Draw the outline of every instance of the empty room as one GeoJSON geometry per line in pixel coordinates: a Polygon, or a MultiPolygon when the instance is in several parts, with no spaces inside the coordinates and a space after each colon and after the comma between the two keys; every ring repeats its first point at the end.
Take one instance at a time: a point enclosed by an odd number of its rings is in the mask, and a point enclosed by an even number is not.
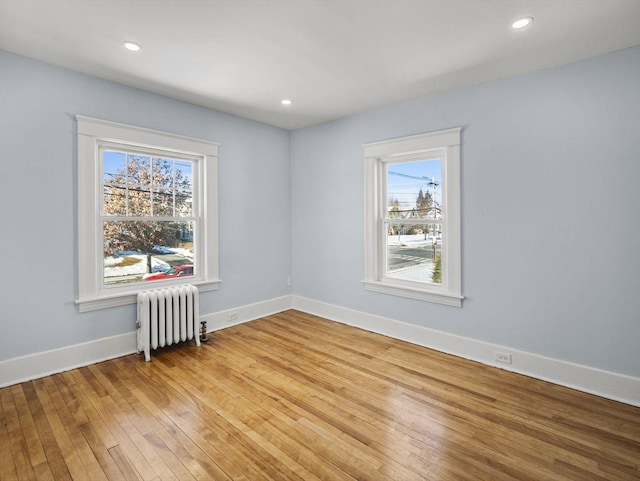
{"type": "Polygon", "coordinates": [[[0,480],[431,481],[525,481],[640,480],[640,0],[0,0],[0,480]]]}

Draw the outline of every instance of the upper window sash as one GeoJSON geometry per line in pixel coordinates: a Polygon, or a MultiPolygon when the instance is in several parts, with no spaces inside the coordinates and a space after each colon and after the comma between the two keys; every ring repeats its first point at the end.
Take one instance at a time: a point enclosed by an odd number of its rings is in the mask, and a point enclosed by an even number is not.
{"type": "MultiPolygon", "coordinates": [[[[192,173],[193,179],[192,186],[193,194],[192,198],[191,215],[183,215],[163,216],[166,218],[175,218],[181,220],[193,220],[201,218],[201,200],[204,187],[199,174],[201,168],[201,164],[205,162],[204,156],[197,156],[189,154],[157,149],[142,148],[129,144],[121,143],[97,141],[98,155],[100,164],[99,171],[104,173],[104,153],[108,151],[122,153],[126,155],[132,154],[176,161],[191,161],[194,167],[192,173]]],[[[100,179],[99,187],[100,191],[100,212],[104,219],[112,220],[123,219],[132,219],[161,220],[161,216],[154,215],[146,216],[127,213],[123,215],[106,214],[103,209],[104,205],[104,179],[100,179]]],[[[151,187],[153,194],[153,184],[151,187]]]]}

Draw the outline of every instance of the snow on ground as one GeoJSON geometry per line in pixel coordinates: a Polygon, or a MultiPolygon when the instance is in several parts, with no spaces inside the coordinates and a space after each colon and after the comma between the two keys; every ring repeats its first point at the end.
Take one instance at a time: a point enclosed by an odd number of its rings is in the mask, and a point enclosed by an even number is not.
{"type": "MultiPolygon", "coordinates": [[[[121,257],[108,257],[104,258],[104,278],[111,277],[134,275],[141,275],[146,273],[147,254],[134,254],[121,257]],[[137,263],[126,266],[120,266],[124,259],[123,257],[140,259],[137,263]]],[[[152,272],[159,272],[168,270],[172,265],[152,255],[151,260],[151,266],[152,272]]],[[[182,248],[165,248],[177,255],[193,260],[193,253],[191,250],[182,248]]]]}
{"type": "Polygon", "coordinates": [[[428,261],[422,264],[402,269],[389,273],[388,276],[392,278],[427,283],[431,283],[433,274],[434,264],[432,261],[428,261]]]}
{"type": "Polygon", "coordinates": [[[135,258],[140,260],[137,263],[126,266],[118,266],[119,263],[123,262],[123,258],[106,257],[104,261],[104,278],[111,277],[131,275],[140,275],[146,273],[146,265],[147,255],[130,255],[126,258],[135,258]]]}
{"type": "MultiPolygon", "coordinates": [[[[387,246],[401,246],[405,245],[414,247],[428,245],[432,245],[433,241],[431,236],[427,236],[426,240],[424,234],[406,235],[394,235],[388,236],[387,241],[387,246]]],[[[438,243],[440,242],[438,239],[438,243]]]]}
{"type": "Polygon", "coordinates": [[[192,251],[193,250],[181,248],[170,248],[167,250],[169,250],[176,254],[193,260],[194,255],[192,251]]]}
{"type": "MultiPolygon", "coordinates": [[[[142,275],[146,273],[146,269],[147,255],[129,255],[128,258],[136,258],[140,260],[136,263],[128,266],[119,266],[123,261],[123,257],[108,257],[104,259],[104,278],[112,277],[134,275],[142,275]]],[[[432,276],[434,265],[432,261],[428,261],[419,265],[402,269],[389,274],[389,277],[406,280],[430,283],[432,276]]],[[[423,233],[418,235],[401,235],[398,243],[398,235],[389,236],[388,245],[393,246],[404,245],[416,247],[427,244],[431,245],[432,241],[429,237],[425,241],[423,233]]],[[[171,265],[152,255],[151,260],[152,271],[157,272],[169,269],[171,265]]],[[[178,255],[193,259],[193,254],[189,249],[174,248],[170,248],[171,251],[178,255]]]]}
{"type": "Polygon", "coordinates": [[[121,263],[122,263],[123,259],[122,257],[108,257],[104,259],[104,267],[114,267],[121,263]]]}

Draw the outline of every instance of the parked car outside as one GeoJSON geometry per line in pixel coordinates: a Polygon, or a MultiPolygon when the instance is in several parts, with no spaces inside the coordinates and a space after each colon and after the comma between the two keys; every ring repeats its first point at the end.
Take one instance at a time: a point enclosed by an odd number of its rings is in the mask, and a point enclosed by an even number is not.
{"type": "Polygon", "coordinates": [[[168,279],[180,277],[193,276],[193,264],[186,264],[184,265],[177,265],[173,266],[165,272],[158,272],[160,273],[149,275],[143,279],[147,281],[164,279],[168,279]]]}
{"type": "Polygon", "coordinates": [[[170,248],[166,246],[162,246],[156,245],[151,249],[151,253],[154,254],[174,254],[174,251],[170,248]]]}

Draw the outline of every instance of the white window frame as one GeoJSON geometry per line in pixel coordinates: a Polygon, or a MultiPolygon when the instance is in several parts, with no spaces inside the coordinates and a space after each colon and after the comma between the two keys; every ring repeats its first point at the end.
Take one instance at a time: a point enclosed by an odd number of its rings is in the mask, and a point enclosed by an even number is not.
{"type": "MultiPolygon", "coordinates": [[[[365,166],[364,170],[365,214],[364,238],[365,265],[363,283],[366,290],[457,307],[462,307],[461,278],[460,178],[460,159],[461,127],[447,130],[363,144],[365,166]],[[386,167],[390,162],[409,161],[433,158],[436,156],[442,159],[442,210],[443,214],[442,229],[442,284],[434,284],[398,279],[387,276],[387,255],[386,226],[388,211],[386,192],[386,167]]],[[[425,224],[430,219],[416,219],[414,223],[425,224]]]]}
{"type": "Polygon", "coordinates": [[[78,196],[78,233],[78,288],[76,302],[82,312],[135,303],[138,292],[146,289],[185,284],[197,285],[200,291],[216,290],[219,286],[218,269],[218,210],[217,179],[218,143],[112,122],[76,115],[77,126],[78,196]],[[101,149],[114,145],[140,151],[160,152],[186,158],[194,161],[194,193],[198,196],[195,215],[200,226],[194,234],[196,268],[194,276],[164,281],[155,281],[154,285],[144,285],[140,282],[114,287],[104,286],[103,247],[103,229],[101,211],[103,188],[101,149]]]}

